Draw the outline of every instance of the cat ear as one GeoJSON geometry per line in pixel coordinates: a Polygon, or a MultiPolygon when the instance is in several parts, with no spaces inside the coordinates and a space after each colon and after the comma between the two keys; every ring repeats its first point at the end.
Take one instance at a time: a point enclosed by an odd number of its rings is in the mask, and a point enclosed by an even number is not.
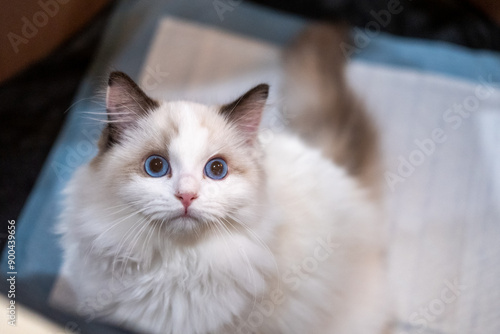
{"type": "Polygon", "coordinates": [[[247,138],[248,142],[253,142],[256,138],[262,115],[269,93],[269,85],[265,84],[261,84],[253,88],[230,104],[222,106],[220,110],[220,114],[226,117],[231,122],[235,123],[242,132],[247,138]]]}
{"type": "Polygon", "coordinates": [[[106,107],[108,119],[108,126],[107,130],[108,138],[108,145],[119,141],[120,137],[126,129],[135,123],[139,118],[144,116],[149,112],[159,106],[158,102],[147,96],[129,76],[122,72],[111,72],[109,77],[106,98],[106,107]]]}

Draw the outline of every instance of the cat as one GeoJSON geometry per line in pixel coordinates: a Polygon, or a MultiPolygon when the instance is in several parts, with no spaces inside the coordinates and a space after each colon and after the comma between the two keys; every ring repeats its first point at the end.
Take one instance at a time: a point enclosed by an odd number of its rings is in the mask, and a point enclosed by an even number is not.
{"type": "MultiPolygon", "coordinates": [[[[317,82],[331,48],[338,47],[335,40],[345,35],[339,28],[319,25],[309,28],[291,49],[287,57],[289,80],[295,80],[295,86],[289,85],[287,91],[307,90],[323,84],[340,85],[348,94],[331,99],[329,91],[303,92],[291,98],[316,96],[317,107],[296,103],[301,108],[290,123],[305,139],[292,133],[276,133],[271,141],[263,146],[258,139],[259,126],[270,88],[267,84],[259,84],[229,104],[209,106],[187,101],[159,101],[150,97],[123,72],[110,73],[106,96],[107,123],[98,142],[98,153],[92,161],[77,170],[64,191],[64,207],[58,227],[64,252],[63,270],[78,301],[76,308],[81,315],[90,309],[109,322],[143,333],[381,333],[388,323],[381,208],[373,197],[376,136],[368,118],[346,86],[340,69],[317,82]],[[307,111],[314,117],[329,119],[316,127],[317,133],[335,143],[314,143],[307,111]],[[341,106],[356,113],[356,117],[333,117],[338,121],[348,123],[335,125],[330,119],[341,106]],[[294,67],[306,66],[309,60],[316,68],[297,72],[294,67]],[[342,131],[337,137],[328,135],[332,131],[342,131]],[[101,300],[98,308],[91,302],[97,298],[101,300]]],[[[335,66],[343,68],[345,60],[335,66]]]]}

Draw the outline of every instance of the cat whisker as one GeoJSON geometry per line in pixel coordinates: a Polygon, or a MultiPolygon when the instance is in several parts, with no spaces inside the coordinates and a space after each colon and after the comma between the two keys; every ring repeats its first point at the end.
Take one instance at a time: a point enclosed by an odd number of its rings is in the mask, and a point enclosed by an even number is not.
{"type": "MultiPolygon", "coordinates": [[[[273,252],[270,248],[255,231],[246,224],[240,221],[235,217],[231,215],[229,215],[232,221],[243,227],[251,236],[258,243],[271,255],[273,263],[274,263],[276,272],[279,277],[280,275],[280,271],[273,252]]],[[[232,224],[230,221],[224,218],[224,219],[227,223],[232,224]]]]}
{"type": "MultiPolygon", "coordinates": [[[[118,245],[117,249],[115,253],[115,259],[113,262],[112,271],[113,273],[115,268],[116,262],[117,262],[122,249],[124,246],[126,241],[133,233],[139,227],[141,227],[141,225],[145,219],[146,218],[143,218],[133,223],[132,225],[127,231],[121,239],[118,245]]],[[[129,254],[125,254],[128,256],[125,258],[126,262],[129,254]]]]}
{"type": "Polygon", "coordinates": [[[89,101],[100,106],[101,108],[102,104],[103,103],[99,103],[99,99],[98,101],[95,97],[92,97],[88,98],[83,98],[77,101],[76,101],[67,108],[64,112],[65,113],[66,113],[70,110],[75,106],[80,103],[84,102],[88,102],[89,101]]]}
{"type": "MultiPolygon", "coordinates": [[[[213,223],[208,225],[215,230],[213,231],[215,232],[219,231],[218,232],[222,239],[223,239],[226,246],[226,252],[224,253],[228,262],[230,262],[229,255],[227,255],[234,251],[234,247],[231,247],[227,241],[223,233],[227,233],[231,238],[233,236],[231,231],[228,228],[219,218],[216,218],[210,221],[213,223]]],[[[252,268],[250,262],[249,262],[247,257],[245,257],[246,262],[249,266],[250,267],[247,271],[249,274],[252,273],[252,268]]],[[[232,278],[234,282],[238,282],[239,281],[232,273],[228,273],[228,275],[232,278]]],[[[252,278],[255,284],[255,278],[252,274],[252,278]]]]}
{"type": "Polygon", "coordinates": [[[90,117],[82,117],[85,119],[100,123],[111,124],[125,123],[128,121],[125,119],[117,120],[101,119],[90,117]]]}
{"type": "MultiPolygon", "coordinates": [[[[133,251],[141,238],[143,233],[145,233],[145,231],[149,231],[146,233],[149,233],[152,229],[148,230],[149,227],[150,229],[150,224],[147,223],[143,223],[147,220],[144,218],[141,222],[142,225],[136,235],[131,241],[130,251],[133,251]]],[[[128,263],[131,258],[130,256],[126,258],[126,259],[122,269],[122,279],[124,275],[127,268],[128,263]]],[[[146,244],[145,240],[143,240],[143,246],[147,245],[146,244]]]]}
{"type": "MultiPolygon", "coordinates": [[[[132,95],[129,96],[135,101],[136,105],[140,107],[140,108],[143,112],[145,114],[147,113],[147,109],[146,111],[145,109],[142,104],[143,103],[139,103],[136,98],[132,95]]],[[[128,107],[127,109],[129,109],[128,107]]]]}
{"type": "Polygon", "coordinates": [[[145,254],[149,255],[147,258],[146,266],[149,267],[151,263],[152,257],[151,252],[147,252],[147,247],[152,244],[150,244],[153,235],[156,230],[157,226],[156,224],[151,224],[151,222],[147,222],[145,225],[149,226],[149,231],[143,243],[143,246],[141,250],[141,254],[145,254]]]}
{"type": "Polygon", "coordinates": [[[140,201],[132,201],[132,202],[117,204],[119,205],[112,206],[104,209],[103,211],[111,211],[116,209],[120,209],[115,211],[114,211],[104,216],[100,217],[101,218],[107,218],[116,214],[122,212],[128,208],[130,208],[131,205],[140,204],[140,201]]]}
{"type": "MultiPolygon", "coordinates": [[[[92,252],[98,240],[104,236],[108,232],[113,228],[119,225],[120,223],[136,214],[136,212],[132,212],[132,213],[124,217],[122,217],[115,222],[112,222],[110,227],[109,227],[93,240],[91,242],[91,246],[86,253],[84,260],[87,261],[88,257],[92,252]]],[[[121,212],[128,207],[128,205],[126,208],[116,211],[107,216],[103,217],[106,218],[112,215],[117,214],[121,212]]]]}
{"type": "Polygon", "coordinates": [[[158,241],[157,244],[159,248],[159,249],[163,249],[163,243],[161,237],[160,238],[161,232],[160,234],[163,224],[165,224],[165,219],[162,219],[162,221],[158,223],[158,229],[159,233],[157,233],[157,237],[158,241]]]}
{"type": "MultiPolygon", "coordinates": [[[[239,251],[243,256],[245,261],[248,266],[247,273],[248,277],[250,277],[252,282],[253,282],[253,299],[252,310],[254,310],[256,306],[257,302],[257,290],[255,274],[255,270],[254,266],[252,266],[251,262],[244,248],[240,246],[239,251]]],[[[228,228],[220,219],[216,221],[220,222],[222,227],[231,235],[232,232],[228,229],[228,228]]]]}
{"type": "MultiPolygon", "coordinates": [[[[106,112],[100,112],[88,111],[84,111],[80,113],[84,114],[95,115],[101,115],[106,116],[109,114],[106,112]]],[[[113,115],[130,115],[133,113],[129,112],[114,112],[113,115]]]]}

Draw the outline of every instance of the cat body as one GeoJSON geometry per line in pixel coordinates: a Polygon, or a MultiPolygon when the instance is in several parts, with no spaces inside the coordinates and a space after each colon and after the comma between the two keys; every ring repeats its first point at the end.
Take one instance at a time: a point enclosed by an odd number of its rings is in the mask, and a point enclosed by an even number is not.
{"type": "Polygon", "coordinates": [[[112,322],[140,332],[161,333],[381,333],[387,319],[384,262],[379,208],[361,182],[349,174],[347,170],[291,134],[275,134],[270,142],[264,145],[258,142],[257,132],[268,93],[268,85],[259,85],[227,106],[207,106],[187,101],[159,102],[151,99],[123,73],[113,72],[110,77],[107,95],[108,124],[100,140],[98,156],[77,171],[65,190],[65,205],[59,226],[64,252],[63,272],[77,299],[76,310],[82,314],[90,310],[112,322]]]}

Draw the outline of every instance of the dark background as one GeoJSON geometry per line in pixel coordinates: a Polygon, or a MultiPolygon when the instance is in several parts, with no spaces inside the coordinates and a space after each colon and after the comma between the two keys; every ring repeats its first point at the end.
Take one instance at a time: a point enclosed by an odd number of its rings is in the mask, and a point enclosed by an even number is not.
{"type": "MultiPolygon", "coordinates": [[[[114,5],[112,0],[103,10],[81,29],[49,55],[7,80],[0,83],[0,122],[1,126],[0,167],[0,251],[5,243],[7,220],[17,218],[33,186],[52,145],[58,134],[77,88],[98,47],[100,39],[114,5]]],[[[406,9],[394,17],[384,30],[397,35],[445,41],[477,49],[487,49],[500,51],[500,10],[494,1],[468,0],[400,0],[401,5],[406,9]]],[[[388,0],[290,0],[286,1],[272,0],[255,0],[252,2],[311,18],[326,20],[343,20],[362,28],[369,22],[375,20],[372,12],[387,9],[388,0]]]]}

